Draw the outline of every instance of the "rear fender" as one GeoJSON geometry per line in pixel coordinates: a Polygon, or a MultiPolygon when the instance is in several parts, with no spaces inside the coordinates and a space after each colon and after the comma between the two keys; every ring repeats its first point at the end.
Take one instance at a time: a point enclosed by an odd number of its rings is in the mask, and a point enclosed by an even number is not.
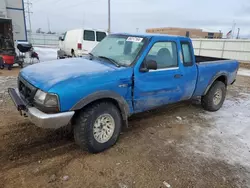
{"type": "Polygon", "coordinates": [[[228,81],[226,72],[219,72],[214,76],[213,76],[206,89],[204,93],[202,94],[205,95],[206,95],[207,91],[208,92],[212,85],[219,77],[224,76],[225,77],[225,81],[226,87],[228,85],[228,81]]]}

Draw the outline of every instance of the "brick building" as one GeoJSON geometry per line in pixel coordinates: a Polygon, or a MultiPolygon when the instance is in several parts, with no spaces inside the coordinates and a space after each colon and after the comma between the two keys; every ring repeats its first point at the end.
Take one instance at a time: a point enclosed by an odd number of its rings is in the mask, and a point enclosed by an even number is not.
{"type": "Polygon", "coordinates": [[[223,34],[224,33],[218,32],[208,32],[202,30],[202,29],[184,28],[180,28],[167,27],[163,28],[154,28],[146,29],[146,32],[149,33],[156,33],[165,34],[174,35],[185,36],[189,36],[191,38],[222,38],[223,34]]]}

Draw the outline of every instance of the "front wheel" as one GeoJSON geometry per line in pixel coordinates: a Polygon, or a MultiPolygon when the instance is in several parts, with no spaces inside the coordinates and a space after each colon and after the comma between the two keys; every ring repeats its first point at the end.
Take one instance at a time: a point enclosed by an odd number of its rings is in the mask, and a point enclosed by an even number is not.
{"type": "Polygon", "coordinates": [[[97,153],[105,150],[109,148],[114,145],[117,141],[119,137],[121,131],[122,121],[121,115],[119,110],[114,104],[107,102],[100,102],[102,103],[97,103],[90,106],[85,109],[79,113],[76,117],[74,125],[74,137],[76,142],[83,150],[87,149],[90,153],[97,153]]]}
{"type": "Polygon", "coordinates": [[[224,102],[226,95],[226,87],[224,83],[220,81],[215,81],[205,96],[202,96],[201,101],[201,103],[204,109],[210,111],[214,112],[215,111],[219,110],[222,106],[224,102]]]}

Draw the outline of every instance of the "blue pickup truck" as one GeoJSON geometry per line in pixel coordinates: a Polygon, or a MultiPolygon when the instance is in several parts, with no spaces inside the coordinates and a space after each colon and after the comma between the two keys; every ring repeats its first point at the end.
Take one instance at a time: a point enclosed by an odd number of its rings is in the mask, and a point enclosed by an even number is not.
{"type": "Polygon", "coordinates": [[[96,46],[90,54],[85,57],[51,61],[37,64],[22,69],[18,77],[18,88],[9,88],[9,93],[18,111],[29,118],[38,127],[56,129],[71,125],[73,130],[75,141],[81,148],[93,153],[101,152],[115,144],[119,137],[122,126],[128,126],[128,117],[136,113],[200,96],[203,109],[210,111],[216,111],[220,109],[225,99],[227,86],[234,83],[239,66],[238,61],[200,56],[195,56],[191,41],[188,37],[160,35],[111,34],[96,46]]]}

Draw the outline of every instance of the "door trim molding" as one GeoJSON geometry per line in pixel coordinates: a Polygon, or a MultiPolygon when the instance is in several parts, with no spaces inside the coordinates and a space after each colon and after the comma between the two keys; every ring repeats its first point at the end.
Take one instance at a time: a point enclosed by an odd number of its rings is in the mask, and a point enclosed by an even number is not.
{"type": "Polygon", "coordinates": [[[162,71],[173,70],[177,70],[180,68],[178,67],[172,67],[170,68],[166,68],[154,70],[149,70],[149,72],[157,72],[162,71]]]}

